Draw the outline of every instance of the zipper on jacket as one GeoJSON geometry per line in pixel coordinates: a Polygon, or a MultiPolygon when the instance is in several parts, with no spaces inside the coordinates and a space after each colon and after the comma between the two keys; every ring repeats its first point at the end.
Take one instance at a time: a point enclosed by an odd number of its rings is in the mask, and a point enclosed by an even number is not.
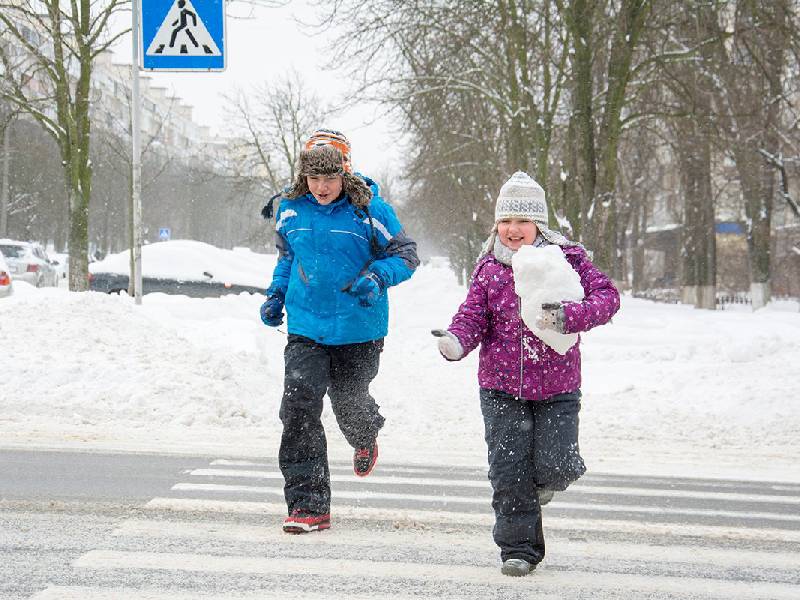
{"type": "Polygon", "coordinates": [[[521,298],[518,297],[518,314],[519,322],[518,327],[520,339],[520,357],[519,380],[519,396],[520,401],[523,397],[523,379],[524,357],[524,338],[523,325],[521,311],[521,298]]]}

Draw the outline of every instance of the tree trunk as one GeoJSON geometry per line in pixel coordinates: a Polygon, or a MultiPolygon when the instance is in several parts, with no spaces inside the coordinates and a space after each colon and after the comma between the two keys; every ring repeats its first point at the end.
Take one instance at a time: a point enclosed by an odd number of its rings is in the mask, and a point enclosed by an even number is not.
{"type": "MultiPolygon", "coordinates": [[[[742,175],[742,186],[745,199],[745,213],[748,220],[747,242],[750,261],[751,289],[751,301],[754,310],[761,308],[769,302],[771,295],[771,225],[772,203],[774,191],[774,171],[757,156],[748,152],[747,176],[742,175]]],[[[738,170],[742,174],[742,167],[738,170]]]]}
{"type": "Polygon", "coordinates": [[[88,287],[88,199],[83,196],[80,189],[75,189],[75,187],[68,187],[66,191],[69,198],[70,214],[69,247],[69,291],[86,291],[88,287]]]}
{"type": "Polygon", "coordinates": [[[0,183],[0,238],[7,238],[9,195],[10,170],[11,154],[10,149],[11,127],[11,121],[7,121],[3,126],[2,139],[2,158],[3,162],[2,171],[2,180],[0,183]]]}
{"type": "Polygon", "coordinates": [[[645,288],[644,274],[645,252],[644,236],[647,229],[647,202],[642,199],[636,208],[633,221],[633,226],[632,237],[633,241],[632,256],[632,288],[634,292],[642,292],[645,288]]]}
{"type": "Polygon", "coordinates": [[[683,303],[692,303],[698,308],[715,309],[716,283],[716,252],[715,213],[711,177],[711,156],[710,141],[701,128],[695,123],[689,123],[681,130],[685,133],[684,142],[677,148],[684,205],[684,225],[682,229],[682,255],[683,265],[681,281],[681,295],[683,303]]]}

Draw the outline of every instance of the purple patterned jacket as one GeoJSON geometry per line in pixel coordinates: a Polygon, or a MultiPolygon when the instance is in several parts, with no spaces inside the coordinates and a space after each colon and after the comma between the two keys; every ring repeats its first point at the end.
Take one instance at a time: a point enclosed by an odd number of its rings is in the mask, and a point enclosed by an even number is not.
{"type": "MultiPolygon", "coordinates": [[[[499,261],[490,253],[479,261],[474,271],[467,297],[452,320],[449,331],[458,337],[466,355],[481,343],[478,378],[480,387],[502,391],[527,400],[540,400],[579,389],[581,382],[579,341],[563,357],[546,345],[527,328],[520,316],[519,298],[514,291],[512,268],[499,261]]],[[[571,265],[579,275],[585,294],[584,300],[580,302],[564,301],[565,318],[565,333],[579,333],[608,322],[620,307],[619,293],[609,278],[592,264],[584,250],[578,246],[563,246],[562,250],[571,265]]]]}

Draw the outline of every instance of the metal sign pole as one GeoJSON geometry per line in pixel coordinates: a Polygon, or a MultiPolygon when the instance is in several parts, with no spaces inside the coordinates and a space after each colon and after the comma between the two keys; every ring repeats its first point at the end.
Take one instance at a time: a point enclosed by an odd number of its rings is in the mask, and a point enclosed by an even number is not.
{"type": "Polygon", "coordinates": [[[142,266],[141,261],[142,239],[141,208],[141,144],[139,70],[139,4],[140,0],[132,0],[132,57],[131,116],[132,160],[131,188],[132,192],[132,214],[133,236],[134,271],[131,275],[134,281],[135,297],[135,305],[142,305],[142,266]]]}

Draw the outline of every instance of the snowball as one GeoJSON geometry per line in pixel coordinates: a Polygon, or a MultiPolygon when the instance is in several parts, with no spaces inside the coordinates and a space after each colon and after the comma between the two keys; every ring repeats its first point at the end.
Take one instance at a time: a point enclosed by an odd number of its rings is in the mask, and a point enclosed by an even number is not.
{"type": "Polygon", "coordinates": [[[536,327],[536,319],[541,312],[541,305],[547,303],[559,303],[563,301],[581,301],[584,297],[584,292],[579,276],[566,259],[560,247],[555,244],[542,247],[524,246],[517,251],[512,259],[515,291],[521,300],[521,312],[522,320],[530,330],[546,344],[563,356],[578,340],[578,334],[563,334],[550,330],[543,330],[536,327]]]}

